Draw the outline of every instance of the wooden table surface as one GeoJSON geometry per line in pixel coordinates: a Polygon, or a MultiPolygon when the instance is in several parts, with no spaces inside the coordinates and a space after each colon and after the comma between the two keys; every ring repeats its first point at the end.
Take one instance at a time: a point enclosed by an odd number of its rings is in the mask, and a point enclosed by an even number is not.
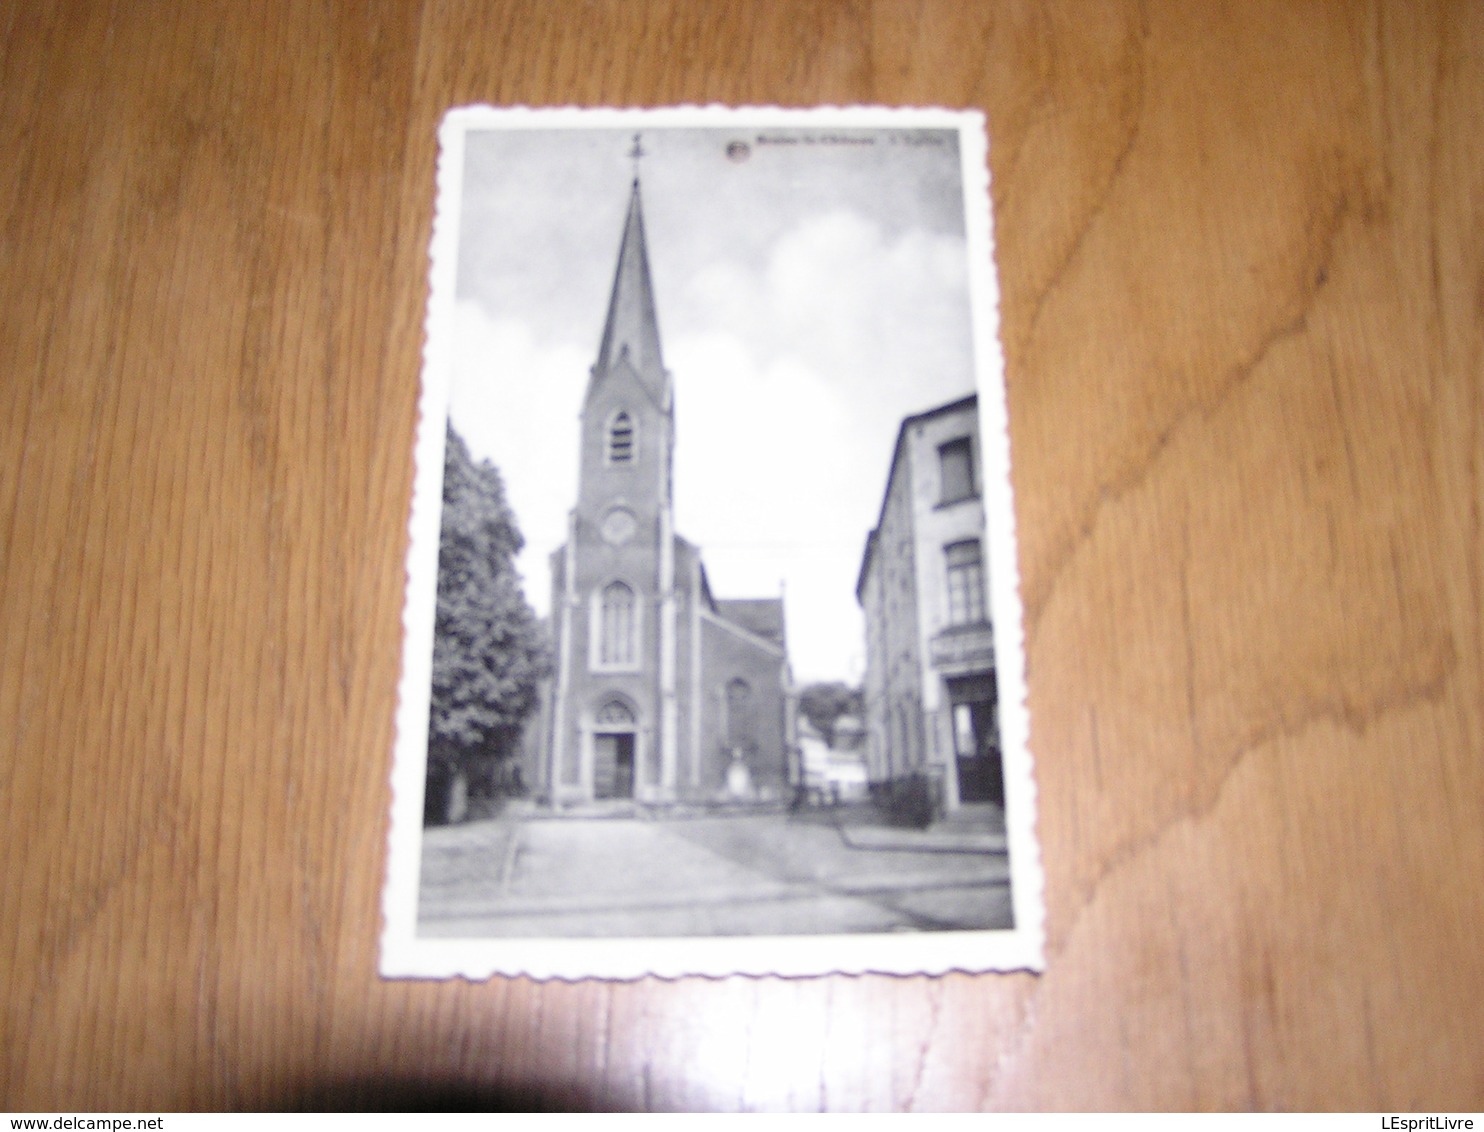
{"type": "Polygon", "coordinates": [[[0,1107],[55,1110],[459,1103],[673,1109],[1245,1108],[1476,1109],[1484,1107],[1484,518],[1484,145],[1484,7],[1476,3],[577,3],[140,4],[16,1],[0,13],[0,809],[0,1107]],[[1048,920],[1045,975],[558,984],[381,982],[376,957],[437,120],[450,104],[883,103],[982,107],[988,113],[1048,920]]]}

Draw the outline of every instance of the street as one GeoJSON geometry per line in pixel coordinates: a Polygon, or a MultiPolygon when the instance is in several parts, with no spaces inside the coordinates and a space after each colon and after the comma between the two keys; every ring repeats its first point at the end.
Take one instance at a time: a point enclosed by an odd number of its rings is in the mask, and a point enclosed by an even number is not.
{"type": "Polygon", "coordinates": [[[847,811],[733,814],[656,820],[641,817],[569,818],[530,812],[424,831],[418,934],[431,937],[611,937],[820,934],[1010,927],[1009,872],[1001,833],[976,827],[918,831],[887,828],[866,807],[847,811]]]}

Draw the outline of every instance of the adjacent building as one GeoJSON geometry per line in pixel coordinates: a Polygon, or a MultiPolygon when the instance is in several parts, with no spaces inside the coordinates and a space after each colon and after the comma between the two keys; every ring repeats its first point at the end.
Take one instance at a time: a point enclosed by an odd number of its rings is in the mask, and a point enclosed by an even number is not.
{"type": "Polygon", "coordinates": [[[988,589],[976,398],[971,396],[904,419],[899,430],[877,527],[868,535],[855,593],[865,613],[867,654],[865,683],[867,762],[873,792],[892,809],[923,819],[973,803],[1003,803],[994,648],[988,589]]]}
{"type": "Polygon", "coordinates": [[[633,182],[608,311],[582,409],[579,489],[565,544],[551,556],[554,675],[546,699],[534,788],[557,805],[630,799],[653,804],[788,797],[795,777],[783,598],[721,599],[713,595],[699,549],[674,530],[672,478],[676,439],[673,380],[664,365],[644,229],[638,176],[633,182]]]}

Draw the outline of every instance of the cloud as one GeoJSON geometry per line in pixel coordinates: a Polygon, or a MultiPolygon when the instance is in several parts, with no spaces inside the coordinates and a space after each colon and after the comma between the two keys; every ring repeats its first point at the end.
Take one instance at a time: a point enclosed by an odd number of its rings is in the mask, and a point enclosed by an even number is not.
{"type": "Polygon", "coordinates": [[[676,378],[677,447],[675,476],[677,525],[682,534],[701,546],[714,590],[719,597],[772,596],[786,586],[792,660],[798,674],[824,676],[847,676],[862,648],[861,623],[852,588],[864,534],[863,520],[874,509],[875,477],[861,475],[862,441],[844,424],[850,414],[847,393],[793,357],[762,364],[735,335],[716,333],[678,339],[670,355],[676,378]]]}
{"type": "Polygon", "coordinates": [[[458,302],[454,322],[454,370],[450,394],[450,418],[476,458],[490,459],[501,471],[510,503],[527,543],[517,562],[528,600],[544,615],[549,606],[549,570],[545,556],[565,540],[567,515],[576,499],[579,449],[578,418],[588,363],[576,346],[540,346],[529,326],[513,319],[491,319],[475,301],[458,302]]]}
{"type": "MultiPolygon", "coordinates": [[[[864,645],[854,586],[865,536],[876,520],[895,435],[902,417],[967,394],[973,384],[963,241],[958,237],[911,229],[895,233],[849,209],[812,214],[783,230],[763,256],[700,266],[665,296],[660,314],[666,361],[676,383],[677,442],[675,476],[677,530],[702,548],[715,592],[722,597],[771,596],[785,585],[792,664],[799,678],[859,678],[864,645]]],[[[533,319],[489,315],[476,300],[457,304],[451,418],[474,452],[499,466],[528,547],[518,562],[529,600],[543,614],[550,607],[547,555],[565,540],[567,516],[577,494],[579,412],[593,350],[553,336],[533,319]]]]}
{"type": "Polygon", "coordinates": [[[776,594],[780,577],[786,583],[792,659],[797,673],[806,678],[857,678],[864,645],[854,585],[866,534],[876,521],[897,429],[902,417],[966,395],[973,387],[964,244],[956,237],[911,229],[896,235],[854,212],[838,209],[804,219],[777,239],[759,270],[731,260],[701,268],[678,295],[676,324],[704,329],[676,336],[666,355],[677,380],[677,515],[682,531],[702,545],[715,588],[722,597],[776,594]]]}
{"type": "Polygon", "coordinates": [[[682,324],[727,329],[749,344],[765,364],[781,357],[794,356],[830,381],[856,389],[856,399],[888,402],[897,416],[963,395],[972,385],[965,249],[961,238],[914,229],[890,237],[882,226],[849,210],[836,210],[802,219],[775,242],[760,273],[732,260],[699,269],[678,298],[682,324]]]}

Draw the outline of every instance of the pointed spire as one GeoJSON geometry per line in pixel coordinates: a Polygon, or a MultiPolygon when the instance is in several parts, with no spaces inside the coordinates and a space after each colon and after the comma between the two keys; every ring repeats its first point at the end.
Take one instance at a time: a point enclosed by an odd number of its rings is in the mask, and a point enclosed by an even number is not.
{"type": "Polygon", "coordinates": [[[644,232],[639,181],[636,170],[607,317],[593,374],[595,381],[600,379],[625,357],[659,402],[663,402],[666,383],[644,232]]]}

